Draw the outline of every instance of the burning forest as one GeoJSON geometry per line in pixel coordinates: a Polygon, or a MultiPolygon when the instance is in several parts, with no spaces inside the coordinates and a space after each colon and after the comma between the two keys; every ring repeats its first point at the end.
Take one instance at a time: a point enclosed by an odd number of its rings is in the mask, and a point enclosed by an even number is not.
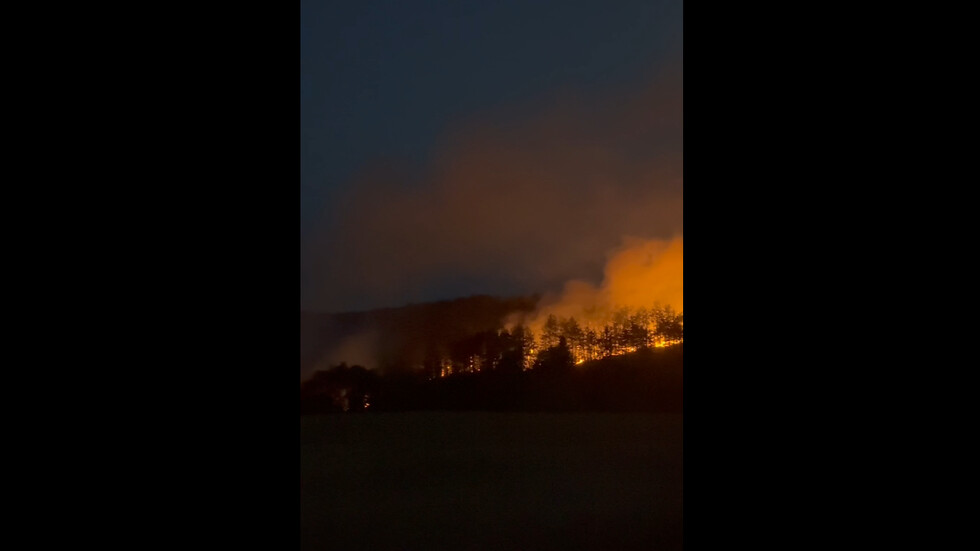
{"type": "MultiPolygon", "coordinates": [[[[480,297],[381,311],[359,318],[349,313],[348,318],[362,320],[332,351],[323,354],[311,377],[303,382],[301,391],[305,412],[360,411],[371,409],[449,407],[460,409],[487,407],[541,407],[537,398],[554,390],[558,378],[577,386],[586,377],[594,384],[610,376],[609,365],[628,365],[634,372],[615,393],[629,396],[646,387],[626,388],[646,377],[661,377],[666,370],[673,373],[670,385],[657,384],[660,394],[669,386],[679,393],[683,337],[683,239],[666,240],[627,240],[609,255],[600,285],[574,280],[566,283],[561,293],[526,299],[506,300],[480,297]],[[549,378],[549,390],[531,392],[525,387],[539,385],[542,377],[549,378]],[[347,355],[364,358],[349,367],[347,355]],[[453,394],[452,398],[434,396],[432,392],[453,394]],[[501,393],[511,394],[501,402],[501,393]],[[497,388],[504,381],[506,389],[497,388]]],[[[586,407],[590,404],[616,402],[612,397],[585,399],[577,390],[564,398],[548,399],[552,407],[586,407]]],[[[664,404],[663,395],[649,406],[658,408],[664,404]]]]}
{"type": "Polygon", "coordinates": [[[305,2],[301,3],[300,156],[300,294],[301,527],[302,549],[683,549],[684,457],[684,3],[658,0],[637,2],[305,2]]]}

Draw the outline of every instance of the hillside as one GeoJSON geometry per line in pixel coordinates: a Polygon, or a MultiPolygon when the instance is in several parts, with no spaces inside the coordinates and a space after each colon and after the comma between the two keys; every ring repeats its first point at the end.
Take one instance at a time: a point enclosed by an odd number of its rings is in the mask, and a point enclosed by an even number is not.
{"type": "Polygon", "coordinates": [[[481,295],[457,299],[361,312],[333,313],[301,312],[300,328],[301,338],[301,379],[305,379],[315,371],[338,363],[359,364],[372,368],[408,363],[421,363],[429,351],[449,348],[453,343],[477,333],[502,329],[504,319],[512,312],[533,310],[538,300],[537,296],[502,298],[481,295]]]}

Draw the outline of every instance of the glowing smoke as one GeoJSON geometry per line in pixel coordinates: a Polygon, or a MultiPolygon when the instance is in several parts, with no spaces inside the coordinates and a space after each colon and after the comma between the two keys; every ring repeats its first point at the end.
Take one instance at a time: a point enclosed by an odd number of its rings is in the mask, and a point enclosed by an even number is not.
{"type": "Polygon", "coordinates": [[[670,305],[677,312],[683,312],[683,236],[671,240],[626,238],[622,246],[611,253],[605,266],[603,280],[598,287],[584,281],[575,280],[567,282],[561,294],[544,297],[536,311],[528,316],[513,316],[508,321],[509,327],[521,322],[531,327],[536,336],[540,336],[542,327],[550,314],[560,318],[574,317],[583,326],[601,326],[608,322],[616,310],[623,307],[636,308],[670,305]]]}
{"type": "Polygon", "coordinates": [[[558,97],[544,106],[502,108],[461,119],[447,128],[441,142],[418,165],[380,159],[369,163],[325,205],[320,228],[304,241],[302,264],[304,307],[318,311],[353,311],[446,299],[473,293],[512,296],[557,289],[570,278],[600,279],[604,255],[627,235],[666,239],[683,234],[683,102],[680,70],[665,70],[645,81],[591,95],[558,97]]]}

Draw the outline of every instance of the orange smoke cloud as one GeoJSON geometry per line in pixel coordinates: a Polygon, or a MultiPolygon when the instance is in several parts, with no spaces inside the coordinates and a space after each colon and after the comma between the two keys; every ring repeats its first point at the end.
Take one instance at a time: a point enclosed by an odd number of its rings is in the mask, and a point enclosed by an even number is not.
{"type": "MultiPolygon", "coordinates": [[[[683,233],[683,109],[680,71],[666,70],[647,82],[590,96],[560,98],[540,109],[504,109],[464,118],[451,126],[428,160],[413,169],[393,163],[369,163],[323,213],[323,229],[304,247],[305,299],[322,309],[336,311],[381,307],[479,293],[507,296],[560,289],[563,283],[574,278],[599,279],[604,255],[626,235],[666,239],[683,233]]],[[[616,300],[639,301],[652,292],[666,302],[678,301],[679,293],[656,286],[657,291],[627,290],[614,281],[606,291],[616,300]]],[[[567,293],[579,292],[573,283],[567,293]]]]}
{"type": "Polygon", "coordinates": [[[536,311],[526,318],[514,317],[508,320],[510,326],[522,321],[538,335],[550,314],[560,318],[574,317],[583,325],[599,326],[607,323],[616,310],[623,307],[635,309],[642,307],[650,308],[656,304],[672,307],[677,312],[683,312],[683,236],[671,240],[626,238],[621,247],[612,252],[605,266],[603,282],[597,287],[587,282],[576,280],[569,281],[560,295],[545,297],[536,311]]]}

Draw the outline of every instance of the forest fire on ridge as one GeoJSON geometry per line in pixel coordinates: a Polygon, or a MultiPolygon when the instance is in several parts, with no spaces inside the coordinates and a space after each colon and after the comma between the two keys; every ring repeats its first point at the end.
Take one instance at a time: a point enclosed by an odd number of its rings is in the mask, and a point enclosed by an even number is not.
{"type": "Polygon", "coordinates": [[[443,377],[456,373],[497,369],[502,364],[519,364],[522,370],[532,369],[546,362],[565,361],[578,365],[590,360],[630,353],[645,348],[664,348],[683,342],[683,237],[678,237],[670,241],[629,239],[611,255],[606,264],[602,283],[597,287],[582,281],[569,281],[560,296],[545,297],[533,313],[514,314],[496,334],[483,339],[465,362],[440,359],[439,370],[429,370],[431,376],[443,377]]]}
{"type": "MultiPolygon", "coordinates": [[[[478,296],[388,310],[338,315],[321,325],[339,336],[332,345],[318,352],[304,373],[326,370],[348,362],[384,372],[402,372],[430,380],[466,373],[509,372],[516,373],[551,366],[581,366],[591,360],[628,354],[646,349],[664,349],[683,342],[683,238],[668,241],[631,239],[610,253],[605,264],[603,280],[598,285],[576,280],[568,281],[559,294],[505,299],[478,296]]],[[[311,326],[310,335],[323,330],[311,326]]]]}
{"type": "Polygon", "coordinates": [[[544,363],[566,356],[566,361],[579,366],[587,361],[636,352],[644,348],[667,348],[683,342],[683,314],[675,312],[671,306],[655,305],[651,308],[641,307],[635,310],[629,307],[618,307],[605,325],[591,324],[582,327],[574,317],[564,319],[551,314],[537,334],[529,328],[519,324],[509,330],[504,329],[482,337],[474,350],[463,359],[440,358],[438,370],[429,369],[430,377],[444,377],[461,373],[473,373],[499,369],[526,370],[538,368],[544,363]]]}

